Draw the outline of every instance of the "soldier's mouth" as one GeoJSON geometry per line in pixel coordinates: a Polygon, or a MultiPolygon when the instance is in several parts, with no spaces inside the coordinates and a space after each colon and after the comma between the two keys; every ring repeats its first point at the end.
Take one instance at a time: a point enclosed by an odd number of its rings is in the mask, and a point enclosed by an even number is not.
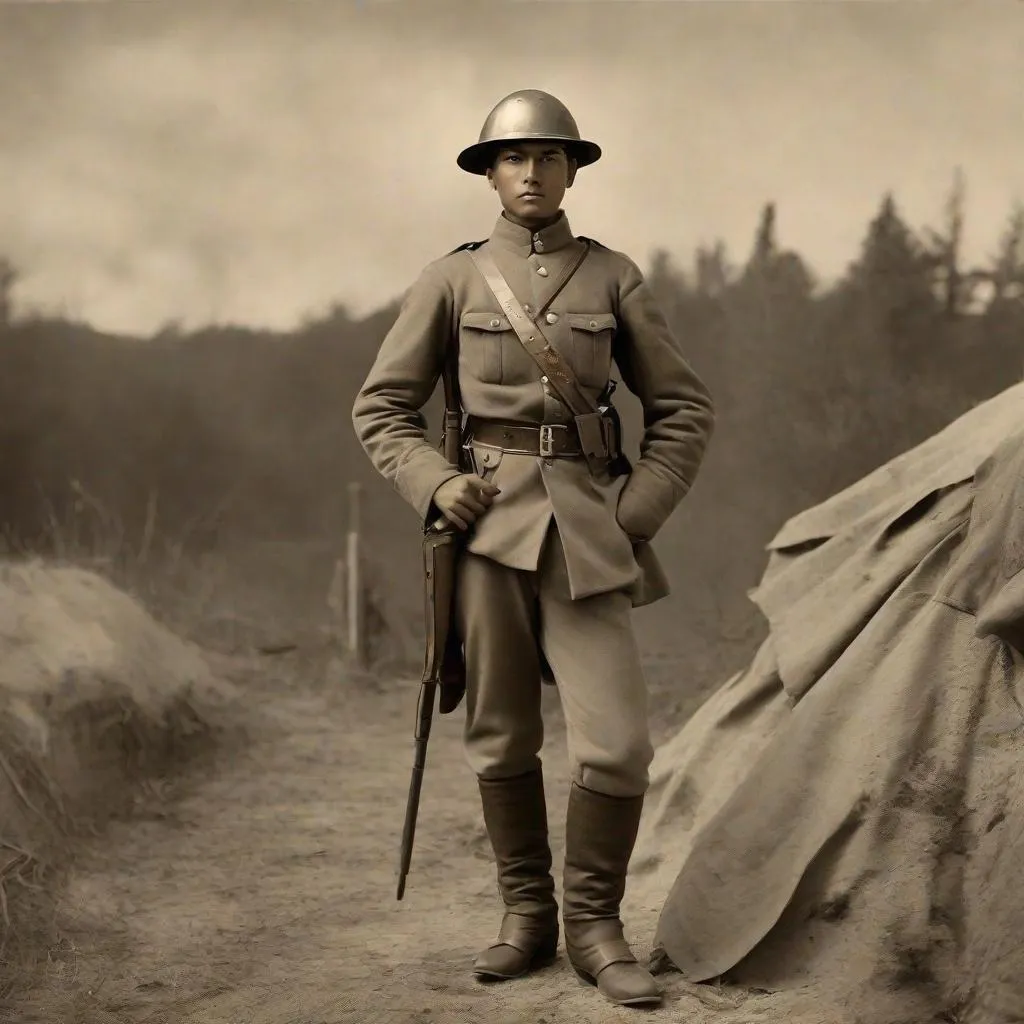
{"type": "Polygon", "coordinates": [[[540,199],[544,198],[542,194],[536,193],[525,193],[520,195],[519,199],[540,199]]]}

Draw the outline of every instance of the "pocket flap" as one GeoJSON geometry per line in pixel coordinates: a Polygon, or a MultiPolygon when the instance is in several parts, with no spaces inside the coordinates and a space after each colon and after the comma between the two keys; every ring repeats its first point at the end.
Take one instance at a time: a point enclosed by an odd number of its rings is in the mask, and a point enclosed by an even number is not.
{"type": "Polygon", "coordinates": [[[614,330],[617,324],[615,316],[610,313],[568,313],[567,318],[571,328],[593,333],[609,330],[614,330]]]}
{"type": "Polygon", "coordinates": [[[509,319],[502,314],[487,312],[463,312],[460,322],[462,327],[491,332],[507,331],[511,329],[509,319]]]}

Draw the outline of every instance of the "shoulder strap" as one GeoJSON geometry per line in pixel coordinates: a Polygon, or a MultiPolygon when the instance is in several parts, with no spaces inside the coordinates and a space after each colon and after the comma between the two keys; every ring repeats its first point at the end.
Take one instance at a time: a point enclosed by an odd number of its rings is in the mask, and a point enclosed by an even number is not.
{"type": "MultiPolygon", "coordinates": [[[[562,399],[573,413],[578,416],[600,412],[598,407],[579,386],[572,372],[551,345],[539,323],[530,321],[487,249],[480,251],[471,251],[470,254],[524,347],[551,382],[562,399]]],[[[582,262],[589,250],[587,245],[559,284],[562,288],[582,262]]]]}
{"type": "Polygon", "coordinates": [[[470,241],[463,244],[450,251],[447,255],[453,255],[461,251],[467,250],[471,251],[477,249],[483,245],[485,241],[470,241]]]}

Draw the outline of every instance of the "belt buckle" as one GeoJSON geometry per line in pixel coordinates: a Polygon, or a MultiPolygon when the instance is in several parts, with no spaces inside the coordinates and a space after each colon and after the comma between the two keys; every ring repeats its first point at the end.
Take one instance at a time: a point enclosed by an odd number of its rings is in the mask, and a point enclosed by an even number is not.
{"type": "Polygon", "coordinates": [[[548,424],[540,425],[539,436],[539,453],[541,457],[549,458],[554,457],[553,436],[553,425],[548,424]]]}

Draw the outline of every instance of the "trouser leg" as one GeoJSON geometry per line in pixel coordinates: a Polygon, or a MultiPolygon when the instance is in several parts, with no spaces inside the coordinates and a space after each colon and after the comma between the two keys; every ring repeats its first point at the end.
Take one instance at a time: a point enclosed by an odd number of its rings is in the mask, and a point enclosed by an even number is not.
{"type": "Polygon", "coordinates": [[[623,936],[620,908],[647,787],[653,750],[648,729],[646,684],[632,628],[630,598],[622,592],[599,595],[577,601],[571,601],[563,553],[556,531],[552,531],[542,559],[539,586],[542,642],[559,689],[565,714],[573,780],[568,801],[563,889],[563,916],[567,954],[577,972],[611,1001],[625,1005],[642,1005],[660,1002],[660,990],[650,973],[637,962],[623,936]]]}
{"type": "Polygon", "coordinates": [[[554,957],[559,933],[540,752],[543,742],[539,659],[537,643],[537,601],[533,574],[519,572],[467,552],[460,560],[456,614],[465,649],[467,672],[465,742],[467,758],[478,779],[484,822],[495,858],[499,891],[505,910],[496,941],[478,955],[473,973],[483,981],[515,978],[554,957]]]}
{"type": "Polygon", "coordinates": [[[649,784],[649,767],[654,753],[649,730],[647,685],[632,624],[632,609],[629,595],[620,591],[572,601],[561,543],[556,529],[551,529],[541,558],[538,577],[541,641],[555,678],[564,712],[572,780],[581,786],[610,796],[633,797],[645,794],[649,784]]]}
{"type": "Polygon", "coordinates": [[[467,682],[464,745],[469,765],[479,778],[497,779],[514,777],[539,768],[544,731],[541,709],[540,669],[537,642],[537,598],[533,574],[508,568],[490,559],[467,552],[459,558],[455,608],[456,620],[464,646],[467,682]]]}

